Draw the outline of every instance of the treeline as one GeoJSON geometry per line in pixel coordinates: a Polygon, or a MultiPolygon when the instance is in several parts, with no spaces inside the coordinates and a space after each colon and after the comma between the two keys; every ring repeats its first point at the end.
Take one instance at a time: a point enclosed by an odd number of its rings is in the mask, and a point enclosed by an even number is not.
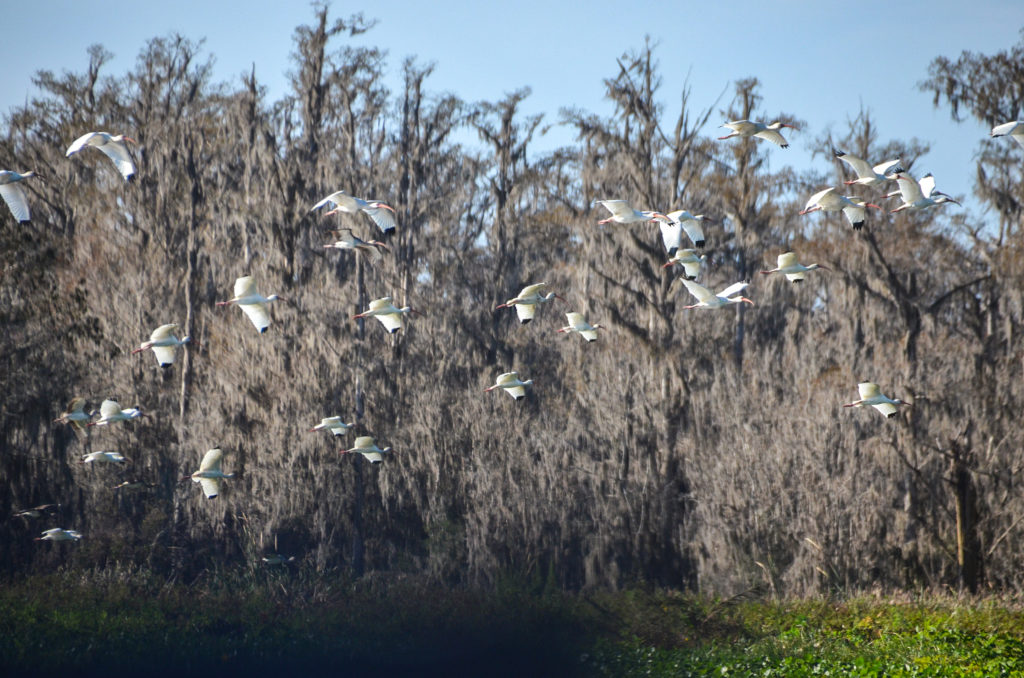
{"type": "MultiPolygon", "coordinates": [[[[562,587],[617,587],[637,580],[724,594],[759,586],[792,595],[838,589],[967,586],[1017,590],[1024,582],[1024,500],[1021,496],[1022,322],[1021,149],[1004,139],[979,141],[977,193],[994,227],[954,206],[890,216],[872,209],[864,232],[853,232],[841,215],[797,217],[808,195],[848,178],[832,147],[875,161],[900,156],[916,176],[927,147],[882,137],[866,111],[818,139],[821,172],[798,175],[781,166],[784,151],[755,140],[714,141],[720,120],[796,118],[764,107],[756,79],[739,80],[722,111],[685,88],[677,120],[663,114],[656,56],[649,45],[624,55],[605,84],[612,117],[567,108],[556,119],[576,131],[576,144],[544,155],[530,150],[543,120],[520,113],[526,89],[488,103],[430,91],[431,67],[406,59],[400,92],[384,87],[385,52],[346,45],[346,38],[373,28],[362,16],[334,20],[325,7],[296,32],[291,94],[271,102],[254,74],[234,83],[215,82],[200,45],[180,36],[153,39],[127,74],[106,73],[107,52],[94,47],[85,72],[38,73],[39,96],[8,113],[0,140],[0,167],[41,173],[28,183],[32,225],[0,218],[3,390],[1,408],[0,539],[6,573],[129,563],[187,581],[212,568],[260,566],[259,556],[279,551],[308,569],[423,575],[454,584],[492,582],[510,573],[562,587]],[[669,270],[656,226],[599,226],[601,198],[625,198],[638,207],[709,214],[707,255],[700,280],[712,288],[757,276],[749,293],[757,305],[712,312],[682,309],[691,299],[669,270]],[[330,227],[377,237],[363,215],[324,218],[309,207],[338,188],[394,206],[399,226],[380,259],[324,249],[330,227]],[[51,423],[73,396],[142,406],[150,418],[82,433],[51,423]],[[98,152],[63,157],[69,142],[92,129],[132,135],[139,172],[128,185],[98,152]],[[306,429],[336,413],[394,450],[380,466],[337,452],[343,445],[306,429]],[[236,308],[218,308],[237,277],[249,274],[263,294],[279,293],[270,330],[261,336],[236,308]],[[195,340],[166,371],[132,349],[169,321],[195,340]],[[182,478],[215,445],[225,450],[224,469],[238,474],[212,502],[182,478]],[[423,311],[395,336],[350,317],[384,295],[423,311]],[[528,326],[496,307],[528,284],[543,281],[570,302],[545,304],[528,326]],[[873,381],[912,404],[891,421],[870,410],[844,410],[860,381],[873,381]],[[788,250],[831,268],[797,285],[755,274],[788,250]],[[555,333],[570,309],[608,327],[592,345],[555,333]],[[525,402],[481,391],[510,369],[535,382],[525,402]],[[124,467],[81,465],[82,453],[116,449],[132,461],[124,467]],[[75,544],[38,544],[31,538],[57,525],[86,535],[75,544]],[[59,502],[57,514],[36,520],[11,516],[17,508],[59,502]],[[133,491],[111,489],[127,478],[152,484],[133,491]],[[472,149],[455,141],[467,129],[482,141],[472,149]]],[[[923,85],[938,104],[997,125],[1021,113],[1024,75],[989,63],[1023,62],[1024,43],[1005,53],[936,60],[923,85]]],[[[852,189],[876,202],[879,189],[852,189]]]]}

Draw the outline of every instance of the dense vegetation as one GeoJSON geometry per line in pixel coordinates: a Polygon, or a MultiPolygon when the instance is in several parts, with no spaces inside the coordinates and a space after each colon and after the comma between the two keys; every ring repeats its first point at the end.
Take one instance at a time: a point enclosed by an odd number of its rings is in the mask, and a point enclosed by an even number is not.
{"type": "MultiPolygon", "coordinates": [[[[0,167],[37,170],[46,180],[30,180],[31,226],[0,218],[0,370],[0,514],[48,502],[61,504],[55,517],[0,521],[4,574],[136,566],[168,581],[191,582],[231,570],[252,571],[271,550],[294,556],[311,571],[414,575],[446,584],[494,584],[509,574],[546,581],[553,589],[618,588],[637,581],[725,596],[762,584],[775,594],[955,587],[1019,590],[1024,581],[1024,498],[1020,496],[1024,269],[1020,148],[1004,139],[979,140],[978,196],[991,211],[992,226],[954,207],[888,216],[873,210],[864,232],[853,232],[841,216],[797,217],[808,194],[846,178],[833,146],[875,161],[900,155],[917,176],[927,147],[881,136],[864,110],[844,129],[820,133],[821,172],[799,176],[768,161],[784,151],[753,140],[716,142],[705,128],[724,119],[795,119],[763,108],[756,79],[739,80],[723,111],[684,89],[679,119],[664,120],[655,54],[649,46],[623,56],[605,85],[613,117],[566,108],[557,121],[578,131],[577,144],[543,155],[530,151],[543,119],[521,115],[522,89],[494,102],[467,102],[429,90],[430,67],[406,60],[401,92],[384,88],[385,52],[344,45],[346,36],[373,29],[361,16],[335,20],[321,7],[310,25],[296,28],[291,95],[269,102],[254,73],[239,83],[216,83],[199,45],[179,36],[153,39],[126,74],[108,74],[104,49],[92,49],[85,72],[38,73],[39,96],[8,114],[0,138],[0,167]],[[654,226],[598,226],[594,199],[619,197],[645,208],[711,214],[703,281],[716,289],[769,267],[788,248],[832,268],[796,287],[774,277],[754,280],[754,306],[715,312],[686,311],[654,226]],[[360,215],[326,218],[308,208],[337,188],[392,204],[400,225],[383,258],[366,260],[321,247],[340,222],[366,237],[373,225],[360,215]],[[81,435],[51,422],[73,396],[142,405],[153,417],[81,435]],[[98,152],[64,158],[69,141],[94,128],[135,137],[138,178],[126,185],[98,152]],[[339,413],[395,452],[372,468],[306,428],[339,413]],[[270,332],[259,336],[239,311],[214,307],[245,273],[255,277],[263,294],[281,293],[270,332]],[[544,281],[569,300],[571,309],[547,304],[529,326],[494,308],[529,283],[544,281]],[[425,312],[394,337],[349,317],[385,294],[425,312]],[[214,445],[226,451],[225,469],[238,474],[214,502],[180,479],[214,445]],[[168,321],[196,340],[167,371],[131,350],[168,321]],[[842,408],[865,379],[912,403],[896,420],[842,408]],[[609,327],[594,345],[558,335],[563,310],[579,310],[609,327]],[[536,384],[524,403],[480,391],[511,368],[536,384]],[[125,469],[77,465],[82,452],[115,449],[133,461],[125,469]],[[77,544],[37,544],[31,538],[56,524],[85,534],[77,544]],[[153,484],[138,491],[111,490],[127,477],[153,484]],[[479,149],[455,142],[467,129],[479,135],[479,149]]],[[[996,125],[1024,111],[1019,74],[994,64],[1020,61],[1024,43],[1005,53],[936,60],[924,86],[938,103],[996,125]]]]}

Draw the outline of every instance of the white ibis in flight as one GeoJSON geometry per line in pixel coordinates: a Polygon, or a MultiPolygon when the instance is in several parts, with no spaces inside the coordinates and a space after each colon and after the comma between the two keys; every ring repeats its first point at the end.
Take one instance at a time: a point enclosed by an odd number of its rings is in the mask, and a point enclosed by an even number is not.
{"type": "Polygon", "coordinates": [[[234,297],[226,301],[216,302],[217,306],[236,304],[248,317],[259,332],[265,333],[270,324],[270,319],[267,310],[268,303],[283,298],[275,294],[265,298],[255,290],[255,280],[250,276],[245,276],[236,279],[234,286],[234,297]]]}
{"type": "Polygon", "coordinates": [[[796,129],[793,125],[777,121],[767,125],[760,122],[745,120],[726,122],[721,126],[731,130],[730,134],[717,138],[723,140],[738,136],[745,138],[753,136],[770,141],[784,148],[788,148],[789,144],[779,131],[782,127],[796,129]]]}
{"type": "Polygon", "coordinates": [[[126,142],[136,144],[135,140],[124,135],[112,135],[106,132],[90,132],[80,137],[73,142],[66,151],[66,157],[72,156],[87,146],[95,147],[102,152],[113,162],[117,169],[126,181],[130,181],[137,170],[133,162],[126,142]]]}
{"type": "Polygon", "coordinates": [[[353,316],[353,319],[362,319],[373,316],[381,323],[388,332],[392,334],[403,328],[403,316],[411,313],[420,314],[416,310],[408,306],[400,308],[393,305],[391,296],[387,296],[370,302],[368,310],[353,316]]]}
{"type": "Polygon", "coordinates": [[[880,392],[880,388],[876,383],[866,382],[858,383],[858,390],[861,397],[859,400],[844,405],[844,407],[853,407],[872,406],[882,414],[888,418],[895,417],[898,411],[896,406],[908,404],[900,399],[891,399],[880,392]]]}
{"type": "Polygon", "coordinates": [[[495,310],[514,306],[521,324],[529,323],[534,318],[537,304],[549,302],[555,298],[565,302],[564,298],[554,292],[544,293],[546,289],[546,283],[541,282],[524,287],[517,296],[497,306],[495,310]]]}
{"type": "Polygon", "coordinates": [[[712,292],[707,288],[691,280],[683,279],[683,283],[692,295],[699,301],[695,304],[684,306],[683,309],[704,308],[720,308],[732,304],[744,302],[753,305],[753,301],[745,297],[736,296],[750,284],[746,282],[738,282],[731,285],[716,294],[712,292]]]}
{"type": "Polygon", "coordinates": [[[663,219],[668,220],[668,216],[656,211],[647,210],[643,211],[633,208],[627,201],[619,199],[613,200],[599,200],[594,203],[605,207],[612,215],[605,219],[598,221],[599,225],[611,222],[622,224],[627,224],[639,222],[646,222],[658,219],[663,219]]]}
{"type": "Polygon", "coordinates": [[[799,214],[804,215],[818,210],[832,212],[841,211],[855,230],[860,230],[864,225],[866,218],[866,208],[883,209],[877,205],[865,201],[861,198],[854,196],[841,196],[833,186],[814,194],[808,201],[804,209],[799,214]]]}
{"type": "Polygon", "coordinates": [[[37,175],[32,171],[21,173],[9,170],[0,170],[0,194],[15,219],[21,223],[29,222],[31,217],[26,194],[19,182],[37,175]]]}
{"type": "Polygon", "coordinates": [[[361,211],[369,216],[385,236],[396,228],[395,210],[390,206],[378,200],[366,200],[352,196],[343,191],[337,191],[316,203],[309,211],[314,211],[329,204],[334,205],[333,209],[326,212],[324,216],[340,212],[355,214],[361,211]]]}
{"type": "Polygon", "coordinates": [[[900,165],[900,159],[890,160],[872,167],[864,160],[856,156],[834,149],[833,152],[835,157],[850,166],[858,175],[858,179],[845,181],[846,186],[855,184],[870,186],[882,183],[889,180],[895,180],[895,174],[905,171],[900,165]]]}
{"type": "Polygon", "coordinates": [[[517,372],[513,371],[498,376],[494,385],[485,389],[485,392],[489,392],[495,389],[500,388],[504,389],[514,400],[518,401],[524,398],[526,394],[525,387],[534,384],[532,379],[524,381],[520,380],[517,372]]]}
{"type": "Polygon", "coordinates": [[[207,451],[204,455],[198,471],[182,478],[183,481],[189,479],[200,485],[206,497],[211,499],[218,496],[222,479],[234,477],[234,473],[224,473],[222,469],[223,451],[217,447],[207,451]]]}
{"type": "Polygon", "coordinates": [[[152,332],[149,341],[143,343],[137,348],[132,351],[133,355],[148,349],[152,349],[161,368],[169,368],[175,360],[177,347],[192,341],[188,335],[179,340],[174,334],[174,330],[179,329],[177,324],[171,323],[160,326],[152,332]]]}
{"type": "Polygon", "coordinates": [[[778,255],[776,268],[769,270],[763,270],[759,272],[765,275],[778,272],[783,273],[790,282],[798,283],[804,280],[806,272],[819,269],[826,270],[831,270],[826,267],[815,263],[807,266],[800,264],[795,253],[791,252],[787,252],[778,255]]]}
{"type": "Polygon", "coordinates": [[[596,330],[605,328],[599,324],[590,325],[582,314],[578,312],[566,312],[566,316],[568,324],[556,331],[560,333],[577,333],[588,342],[594,342],[597,338],[597,334],[596,330]]]}

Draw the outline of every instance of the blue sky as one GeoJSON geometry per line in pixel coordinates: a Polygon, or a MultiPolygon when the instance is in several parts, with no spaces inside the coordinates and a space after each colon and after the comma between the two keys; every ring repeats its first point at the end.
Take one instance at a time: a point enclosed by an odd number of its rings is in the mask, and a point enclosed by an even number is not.
{"type": "MultiPolygon", "coordinates": [[[[863,107],[871,112],[882,139],[915,137],[931,144],[931,153],[915,162],[916,173],[934,172],[941,190],[954,194],[971,194],[974,154],[988,130],[973,121],[952,124],[945,109],[933,110],[930,96],[916,89],[935,55],[958,56],[963,49],[989,53],[1015,45],[1024,26],[1024,3],[1018,0],[903,2],[801,2],[784,0],[773,3],[612,2],[564,3],[536,0],[511,2],[378,0],[363,4],[333,2],[331,16],[347,16],[357,11],[380,22],[355,42],[387,50],[389,72],[397,89],[401,61],[410,54],[437,67],[427,86],[434,91],[451,91],[468,101],[495,100],[522,86],[533,88],[523,111],[544,114],[546,122],[555,123],[561,107],[575,106],[604,115],[611,111],[603,96],[602,79],[616,74],[616,57],[642,46],[647,35],[657,44],[667,124],[671,126],[678,111],[680,90],[688,78],[694,108],[709,108],[725,89],[705,132],[716,135],[736,79],[755,75],[762,83],[763,107],[769,114],[786,111],[807,122],[806,130],[787,133],[792,147],[772,154],[774,167],[789,164],[801,170],[812,166],[810,142],[829,127],[838,132],[863,107]]],[[[313,21],[310,3],[260,0],[241,3],[183,0],[172,3],[125,1],[42,0],[36,3],[7,2],[3,8],[4,38],[0,43],[0,113],[35,93],[30,78],[39,69],[82,71],[87,63],[86,47],[98,42],[115,55],[108,72],[120,75],[132,67],[146,39],[176,32],[205,43],[205,51],[215,57],[216,79],[235,81],[253,66],[272,99],[286,92],[294,27],[313,21]]],[[[536,143],[539,151],[570,142],[570,132],[555,128],[536,143]]]]}

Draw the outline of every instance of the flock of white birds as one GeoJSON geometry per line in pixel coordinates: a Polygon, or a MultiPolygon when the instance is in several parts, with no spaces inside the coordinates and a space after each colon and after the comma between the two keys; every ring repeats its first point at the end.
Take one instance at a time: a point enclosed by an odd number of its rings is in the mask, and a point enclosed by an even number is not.
{"type": "MultiPolygon", "coordinates": [[[[682,266],[681,282],[697,301],[684,309],[721,307],[753,301],[739,294],[751,283],[739,281],[715,293],[697,282],[704,256],[697,253],[706,243],[702,223],[711,219],[682,210],[667,213],[636,209],[623,199],[596,201],[611,214],[597,224],[625,224],[657,222],[669,260],[663,267],[682,266]],[[684,233],[694,247],[683,248],[684,233]]],[[[896,180],[899,189],[882,197],[902,197],[902,204],[891,211],[918,210],[957,201],[938,190],[931,174],[914,181],[895,158],[873,166],[862,159],[837,150],[834,154],[858,175],[845,185],[877,186],[896,180]]],[[[366,213],[386,237],[397,227],[395,209],[379,200],[363,200],[338,190],[315,204],[310,211],[332,206],[324,215],[366,213]]],[[[85,412],[86,399],[76,396],[55,422],[82,428],[115,424],[147,416],[139,407],[123,408],[113,398],[103,401],[98,412],[85,412]]],[[[91,131],[75,140],[66,151],[67,158],[90,146],[104,153],[127,182],[137,172],[128,144],[137,142],[127,136],[91,131]]],[[[855,230],[863,228],[868,208],[883,209],[859,197],[843,195],[833,186],[812,195],[800,215],[817,211],[842,212],[855,230]]],[[[233,297],[216,305],[238,305],[261,334],[272,324],[267,306],[281,296],[259,294],[254,278],[246,275],[235,280],[233,297]]],[[[173,365],[177,348],[193,342],[189,336],[176,337],[177,323],[162,324],[132,354],[152,350],[161,369],[173,365]]],[[[29,202],[20,182],[37,175],[33,171],[18,172],[0,169],[0,193],[17,222],[30,222],[29,202]]],[[[204,454],[197,471],[181,479],[199,484],[206,497],[212,499],[220,493],[222,480],[235,475],[222,471],[223,451],[215,447],[204,454]]],[[[514,308],[521,324],[530,323],[540,305],[562,297],[542,283],[525,286],[518,294],[495,309],[514,308]]],[[[788,148],[780,129],[794,126],[779,121],[771,124],[742,120],[723,124],[731,133],[718,139],[757,137],[788,148]]],[[[403,318],[418,312],[408,306],[396,308],[390,296],[371,301],[367,310],[352,317],[356,319],[375,317],[390,334],[403,328],[403,318]]],[[[858,383],[859,399],[843,407],[871,406],[887,417],[894,417],[903,401],[885,396],[875,382],[858,383]]],[[[354,251],[364,255],[390,249],[383,241],[360,239],[348,228],[331,232],[337,240],[323,247],[354,251]]],[[[779,254],[776,267],[761,274],[783,273],[790,282],[800,283],[810,271],[827,268],[817,264],[802,265],[793,251],[779,254]]],[[[501,388],[517,401],[525,398],[534,380],[523,380],[513,371],[500,374],[486,392],[501,388]]],[[[566,312],[567,324],[556,332],[578,334],[587,342],[596,341],[601,324],[591,325],[580,312],[566,312]]],[[[391,447],[379,448],[372,436],[360,436],[341,454],[358,453],[373,464],[380,464],[391,447]]],[[[81,464],[123,464],[129,460],[116,451],[97,451],[82,455],[81,464]]],[[[330,415],[309,431],[327,430],[334,436],[343,436],[356,425],[330,415]]],[[[1024,121],[1013,121],[992,128],[991,136],[1010,136],[1024,148],[1024,121]]],[[[44,531],[37,541],[77,541],[83,536],[75,530],[54,528],[44,531]]],[[[60,504],[46,504],[15,513],[24,518],[36,518],[54,513],[60,504]]],[[[278,565],[294,559],[273,555],[263,561],[278,565]]],[[[124,481],[114,489],[145,486],[141,481],[124,481]]]]}

